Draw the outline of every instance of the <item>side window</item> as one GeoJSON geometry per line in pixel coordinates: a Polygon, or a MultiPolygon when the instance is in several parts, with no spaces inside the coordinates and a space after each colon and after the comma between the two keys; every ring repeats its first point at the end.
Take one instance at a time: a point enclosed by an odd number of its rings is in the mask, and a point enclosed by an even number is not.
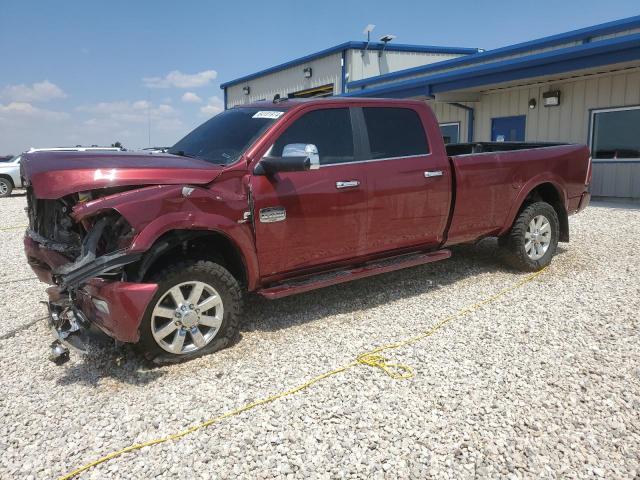
{"type": "Polygon", "coordinates": [[[321,164],[344,163],[354,161],[354,144],[350,116],[348,108],[316,110],[305,114],[294,122],[274,143],[271,154],[275,156],[281,156],[285,145],[297,143],[313,144],[317,147],[321,164]]]}
{"type": "Polygon", "coordinates": [[[627,107],[625,108],[605,109],[592,112],[591,152],[594,159],[640,159],[640,107],[627,107]]]}
{"type": "Polygon", "coordinates": [[[364,107],[363,111],[369,139],[371,158],[376,159],[422,155],[429,153],[429,149],[423,126],[420,118],[415,110],[403,108],[364,107]]]}

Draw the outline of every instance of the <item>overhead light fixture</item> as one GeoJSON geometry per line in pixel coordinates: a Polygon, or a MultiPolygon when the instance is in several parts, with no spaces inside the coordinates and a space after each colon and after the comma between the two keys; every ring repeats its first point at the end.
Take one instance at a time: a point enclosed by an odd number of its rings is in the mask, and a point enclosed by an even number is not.
{"type": "Polygon", "coordinates": [[[543,93],[543,102],[545,107],[553,106],[557,106],[560,105],[560,96],[561,92],[558,90],[555,90],[543,93]]]}
{"type": "Polygon", "coordinates": [[[243,92],[245,95],[249,95],[250,93],[250,88],[249,86],[245,86],[244,88],[243,86],[243,92]]]}
{"type": "Polygon", "coordinates": [[[386,48],[388,43],[395,39],[397,35],[390,34],[386,34],[388,35],[385,35],[380,38],[380,42],[383,42],[383,46],[378,55],[381,56],[386,48]]]}
{"type": "Polygon", "coordinates": [[[311,78],[312,76],[312,68],[310,67],[305,67],[303,71],[304,73],[304,77],[307,78],[311,78]]]}
{"type": "Polygon", "coordinates": [[[528,103],[529,110],[530,109],[535,109],[537,105],[537,102],[535,98],[531,98],[528,103]]]}
{"type": "Polygon", "coordinates": [[[361,52],[361,56],[364,56],[365,52],[368,50],[370,43],[370,38],[371,32],[375,29],[375,25],[373,24],[368,24],[363,31],[363,34],[366,35],[367,39],[365,47],[361,52]]]}
{"type": "Polygon", "coordinates": [[[371,41],[370,40],[370,36],[371,32],[375,29],[376,25],[372,24],[368,24],[363,31],[363,34],[367,36],[367,42],[371,41]]]}

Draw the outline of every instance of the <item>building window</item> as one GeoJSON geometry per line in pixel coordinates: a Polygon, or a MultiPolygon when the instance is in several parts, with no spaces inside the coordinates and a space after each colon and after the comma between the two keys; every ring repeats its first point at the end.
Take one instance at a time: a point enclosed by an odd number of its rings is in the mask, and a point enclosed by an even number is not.
{"type": "Polygon", "coordinates": [[[592,157],[596,159],[619,160],[640,159],[640,106],[593,110],[591,114],[591,121],[590,144],[592,157]]]}
{"type": "Polygon", "coordinates": [[[332,96],[334,93],[334,84],[329,84],[321,86],[307,89],[291,93],[288,94],[288,98],[315,98],[332,96]]]}
{"type": "Polygon", "coordinates": [[[459,137],[460,125],[459,121],[454,123],[442,123],[439,125],[442,136],[445,144],[455,143],[459,143],[459,137]]]}
{"type": "Polygon", "coordinates": [[[521,142],[525,141],[526,117],[524,114],[519,116],[499,117],[492,118],[491,137],[491,141],[496,142],[521,142]]]}
{"type": "Polygon", "coordinates": [[[415,110],[404,108],[365,107],[363,112],[368,134],[370,149],[371,159],[381,159],[423,155],[430,153],[422,121],[415,110]]]}

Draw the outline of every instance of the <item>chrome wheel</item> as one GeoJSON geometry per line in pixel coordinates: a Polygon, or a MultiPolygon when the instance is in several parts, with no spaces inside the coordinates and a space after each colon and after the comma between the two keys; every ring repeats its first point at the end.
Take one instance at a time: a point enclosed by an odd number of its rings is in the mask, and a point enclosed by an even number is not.
{"type": "Polygon", "coordinates": [[[543,215],[537,215],[530,221],[525,234],[525,251],[528,257],[532,260],[538,260],[544,256],[548,249],[551,243],[551,226],[549,220],[543,215]]]}
{"type": "Polygon", "coordinates": [[[218,293],[212,286],[200,281],[191,281],[178,284],[167,291],[156,304],[151,317],[151,328],[152,334],[157,344],[166,351],[175,354],[185,354],[202,349],[214,339],[218,332],[223,320],[224,310],[222,300],[218,293]]]}
{"type": "Polygon", "coordinates": [[[1,180],[3,181],[0,181],[0,195],[3,196],[8,194],[9,189],[8,185],[5,180],[1,180]]]}

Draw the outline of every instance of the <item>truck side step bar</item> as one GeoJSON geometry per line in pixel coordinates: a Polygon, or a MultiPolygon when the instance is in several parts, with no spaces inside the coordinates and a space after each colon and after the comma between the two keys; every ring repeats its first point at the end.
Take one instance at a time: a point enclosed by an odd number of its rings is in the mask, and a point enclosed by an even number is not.
{"type": "Polygon", "coordinates": [[[421,252],[402,255],[366,263],[350,269],[337,270],[289,280],[258,290],[257,293],[268,299],[276,299],[325,287],[367,277],[446,259],[452,255],[450,250],[445,249],[427,253],[421,252]]]}

